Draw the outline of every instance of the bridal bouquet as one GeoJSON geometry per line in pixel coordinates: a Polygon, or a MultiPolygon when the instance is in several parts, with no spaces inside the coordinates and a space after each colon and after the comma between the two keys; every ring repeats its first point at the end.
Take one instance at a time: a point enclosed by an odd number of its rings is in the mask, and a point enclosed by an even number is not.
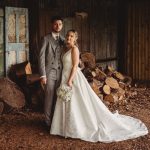
{"type": "Polygon", "coordinates": [[[72,88],[64,84],[61,84],[59,88],[57,90],[57,96],[61,101],[66,102],[70,101],[73,93],[72,88]]]}

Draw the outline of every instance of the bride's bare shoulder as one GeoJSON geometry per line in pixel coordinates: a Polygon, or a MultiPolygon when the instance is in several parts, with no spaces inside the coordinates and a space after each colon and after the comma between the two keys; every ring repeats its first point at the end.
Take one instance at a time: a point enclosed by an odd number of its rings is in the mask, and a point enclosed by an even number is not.
{"type": "Polygon", "coordinates": [[[73,52],[79,52],[79,50],[77,46],[74,46],[72,49],[73,52]]]}

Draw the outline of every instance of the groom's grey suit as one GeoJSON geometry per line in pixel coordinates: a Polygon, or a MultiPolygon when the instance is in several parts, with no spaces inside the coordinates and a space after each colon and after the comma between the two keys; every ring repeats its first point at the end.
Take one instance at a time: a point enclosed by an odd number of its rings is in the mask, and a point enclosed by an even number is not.
{"type": "Polygon", "coordinates": [[[44,37],[41,48],[39,54],[39,71],[41,76],[46,76],[47,80],[47,82],[45,88],[45,96],[44,111],[46,124],[50,127],[54,111],[56,100],[56,89],[59,85],[60,84],[62,68],[61,55],[62,48],[64,41],[64,39],[61,35],[59,39],[60,40],[55,40],[51,33],[44,37]]]}

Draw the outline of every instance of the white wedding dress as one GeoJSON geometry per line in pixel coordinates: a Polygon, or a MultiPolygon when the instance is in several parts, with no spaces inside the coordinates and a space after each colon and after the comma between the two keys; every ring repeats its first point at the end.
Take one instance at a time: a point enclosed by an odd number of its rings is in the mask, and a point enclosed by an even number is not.
{"type": "MultiPolygon", "coordinates": [[[[95,93],[90,86],[80,69],[78,67],[75,77],[73,81],[73,93],[71,101],[67,102],[64,102],[58,99],[56,103],[54,114],[50,131],[50,134],[59,135],[66,137],[76,138],[81,139],[87,141],[96,142],[98,141],[107,143],[115,141],[120,141],[134,138],[145,135],[148,133],[147,127],[138,119],[133,118],[129,116],[122,115],[117,113],[113,114],[109,110],[95,93]]],[[[72,67],[71,49],[64,54],[63,59],[63,66],[62,79],[61,84],[66,84],[72,67]]]]}

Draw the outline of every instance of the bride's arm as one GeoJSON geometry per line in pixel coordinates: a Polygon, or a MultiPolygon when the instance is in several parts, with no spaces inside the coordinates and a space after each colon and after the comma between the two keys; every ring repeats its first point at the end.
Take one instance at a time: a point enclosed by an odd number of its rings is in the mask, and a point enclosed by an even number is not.
{"type": "Polygon", "coordinates": [[[77,47],[73,47],[72,52],[71,50],[72,63],[72,67],[71,71],[67,84],[68,86],[72,86],[72,82],[76,73],[78,67],[79,61],[79,51],[77,47]]]}

